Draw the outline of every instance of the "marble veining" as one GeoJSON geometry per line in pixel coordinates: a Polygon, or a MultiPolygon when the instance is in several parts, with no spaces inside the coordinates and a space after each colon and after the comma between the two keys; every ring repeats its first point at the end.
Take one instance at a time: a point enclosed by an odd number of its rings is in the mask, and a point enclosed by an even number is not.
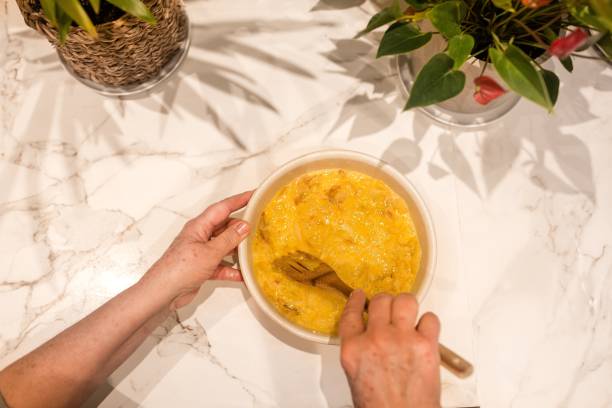
{"type": "MultiPolygon", "coordinates": [[[[112,99],[96,95],[64,72],[50,44],[25,26],[13,0],[2,0],[0,19],[0,287],[0,368],[71,324],[138,279],[161,254],[185,221],[219,198],[254,187],[277,166],[304,153],[325,148],[344,148],[370,153],[391,163],[419,187],[433,215],[440,254],[433,284],[423,308],[437,313],[443,322],[442,341],[475,363],[475,376],[461,381],[443,370],[443,406],[524,407],[612,407],[612,205],[612,138],[611,125],[612,69],[595,61],[578,60],[571,76],[554,61],[547,62],[561,77],[562,86],[555,114],[549,115],[524,100],[501,121],[482,129],[464,131],[440,126],[418,112],[400,113],[404,102],[391,59],[374,59],[378,34],[353,39],[379,5],[362,0],[187,1],[194,42],[186,62],[171,80],[144,97],[112,99]]],[[[194,304],[169,317],[89,401],[88,406],[117,407],[213,406],[296,407],[347,407],[352,405],[336,347],[308,344],[281,331],[259,311],[244,287],[238,284],[206,283],[194,304]]]]}

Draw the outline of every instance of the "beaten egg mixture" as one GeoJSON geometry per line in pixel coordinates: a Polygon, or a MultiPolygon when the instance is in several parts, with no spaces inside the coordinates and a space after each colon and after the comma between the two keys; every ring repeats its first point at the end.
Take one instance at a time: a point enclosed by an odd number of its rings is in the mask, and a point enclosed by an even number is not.
{"type": "Polygon", "coordinates": [[[314,256],[331,267],[346,287],[363,289],[369,298],[380,292],[395,294],[411,290],[419,270],[421,251],[414,225],[405,201],[381,181],[358,172],[339,169],[326,169],[305,174],[297,178],[277,192],[260,217],[252,245],[255,277],[265,297],[287,319],[310,330],[326,334],[335,334],[339,319],[347,299],[346,292],[325,281],[329,276],[311,280],[296,280],[285,274],[276,261],[284,256],[301,252],[314,256]]]}

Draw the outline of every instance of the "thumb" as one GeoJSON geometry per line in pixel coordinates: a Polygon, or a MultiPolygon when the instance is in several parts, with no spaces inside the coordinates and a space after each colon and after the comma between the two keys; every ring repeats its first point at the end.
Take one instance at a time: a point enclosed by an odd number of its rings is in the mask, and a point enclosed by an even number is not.
{"type": "Polygon", "coordinates": [[[208,244],[211,248],[216,258],[220,262],[222,258],[237,247],[244,238],[249,234],[250,230],[249,224],[242,220],[231,224],[222,232],[211,240],[208,244]]]}

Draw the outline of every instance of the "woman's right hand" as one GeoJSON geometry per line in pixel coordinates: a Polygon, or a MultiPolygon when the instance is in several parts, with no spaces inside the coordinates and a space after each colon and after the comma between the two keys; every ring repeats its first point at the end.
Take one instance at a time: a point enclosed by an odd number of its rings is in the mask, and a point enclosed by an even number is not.
{"type": "Polygon", "coordinates": [[[438,346],[438,340],[440,325],[438,318],[432,313],[423,314],[417,325],[418,303],[412,294],[401,294],[395,297],[385,294],[376,295],[370,302],[367,326],[364,324],[363,315],[366,298],[364,291],[358,290],[353,292],[347,304],[339,325],[339,333],[341,340],[341,362],[347,376],[355,405],[359,408],[410,407],[427,408],[440,407],[440,364],[438,346]]]}

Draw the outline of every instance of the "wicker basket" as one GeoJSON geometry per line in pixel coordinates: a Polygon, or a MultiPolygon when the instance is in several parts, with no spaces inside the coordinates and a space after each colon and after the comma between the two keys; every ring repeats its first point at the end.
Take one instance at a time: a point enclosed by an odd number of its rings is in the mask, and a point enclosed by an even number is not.
{"type": "Polygon", "coordinates": [[[141,83],[154,78],[179,49],[188,32],[187,21],[182,0],[143,0],[157,19],[157,25],[151,25],[127,14],[114,21],[97,25],[98,39],[94,39],[80,27],[72,27],[63,45],[59,43],[56,29],[45,16],[38,4],[38,0],[16,0],[27,25],[46,36],[49,41],[53,44],[64,61],[76,75],[104,86],[119,87],[141,83]]]}

